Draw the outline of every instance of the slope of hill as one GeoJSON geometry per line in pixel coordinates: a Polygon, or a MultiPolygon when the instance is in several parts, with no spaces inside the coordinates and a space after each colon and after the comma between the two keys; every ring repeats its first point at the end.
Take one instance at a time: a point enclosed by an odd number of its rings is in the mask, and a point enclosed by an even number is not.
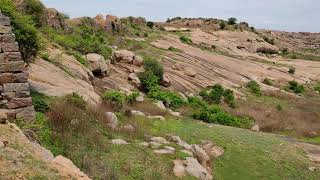
{"type": "MultiPolygon", "coordinates": [[[[77,179],[161,179],[319,179],[319,155],[320,111],[320,67],[317,34],[297,34],[269,32],[254,29],[246,23],[229,23],[223,20],[198,18],[194,19],[175,18],[163,23],[148,22],[143,18],[119,18],[111,15],[71,19],[53,9],[46,9],[38,0],[1,0],[0,9],[9,17],[24,59],[28,63],[29,81],[32,91],[33,105],[37,112],[36,120],[28,123],[21,119],[13,120],[28,137],[30,141],[21,134],[12,131],[12,124],[0,125],[0,151],[4,152],[0,159],[0,174],[8,179],[12,178],[77,179]],[[40,144],[51,151],[53,155],[38,145],[40,144]],[[30,167],[42,167],[42,172],[30,167]],[[59,155],[69,158],[77,167],[68,160],[59,155]],[[1,164],[11,164],[5,168],[1,164]]],[[[7,98],[2,93],[0,98],[7,98]]]]}

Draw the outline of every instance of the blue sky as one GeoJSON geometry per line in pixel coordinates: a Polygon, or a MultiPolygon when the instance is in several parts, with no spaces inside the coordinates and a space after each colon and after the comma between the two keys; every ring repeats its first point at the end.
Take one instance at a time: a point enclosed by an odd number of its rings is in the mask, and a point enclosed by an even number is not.
{"type": "Polygon", "coordinates": [[[88,16],[92,17],[99,13],[106,14],[110,14],[122,17],[125,16],[141,16],[145,17],[149,20],[156,21],[163,21],[170,17],[180,16],[183,17],[209,17],[226,19],[229,17],[235,17],[242,21],[246,21],[258,28],[292,31],[299,31],[320,32],[320,0],[89,0],[42,0],[47,7],[52,7],[73,17],[88,16]]]}

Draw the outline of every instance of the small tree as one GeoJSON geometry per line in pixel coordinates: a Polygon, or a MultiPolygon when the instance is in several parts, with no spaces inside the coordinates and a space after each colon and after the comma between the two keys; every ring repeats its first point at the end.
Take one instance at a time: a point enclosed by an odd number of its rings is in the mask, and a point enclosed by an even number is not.
{"type": "Polygon", "coordinates": [[[223,85],[217,84],[213,86],[211,92],[209,93],[209,97],[213,102],[217,104],[221,103],[221,100],[224,92],[224,88],[221,86],[223,85]]]}
{"type": "Polygon", "coordinates": [[[256,81],[252,80],[251,81],[247,83],[246,87],[253,93],[260,96],[262,94],[260,86],[256,81]]]}
{"type": "Polygon", "coordinates": [[[156,60],[149,58],[145,58],[144,61],[144,68],[146,71],[150,71],[155,75],[157,76],[159,80],[162,80],[163,78],[163,66],[156,60]]]}
{"type": "Polygon", "coordinates": [[[295,74],[296,69],[294,67],[290,67],[288,73],[293,74],[295,74]]]}
{"type": "Polygon", "coordinates": [[[221,30],[225,29],[226,25],[227,24],[223,21],[222,20],[219,24],[221,30]]]}
{"type": "Polygon", "coordinates": [[[228,89],[223,93],[224,100],[230,107],[234,108],[235,106],[235,101],[234,92],[232,90],[228,89]]]}
{"type": "Polygon", "coordinates": [[[228,19],[228,25],[235,25],[237,21],[237,19],[233,17],[232,17],[228,19]]]}
{"type": "Polygon", "coordinates": [[[148,28],[153,29],[154,25],[154,22],[148,21],[147,23],[147,27],[150,27],[148,28]]]}

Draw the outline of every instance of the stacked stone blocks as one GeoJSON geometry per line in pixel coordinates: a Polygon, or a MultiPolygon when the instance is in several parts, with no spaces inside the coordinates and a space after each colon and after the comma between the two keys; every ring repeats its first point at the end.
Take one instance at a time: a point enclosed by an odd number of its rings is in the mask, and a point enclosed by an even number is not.
{"type": "Polygon", "coordinates": [[[27,76],[28,76],[24,62],[19,51],[19,47],[11,28],[10,23],[10,19],[0,13],[0,123],[9,120],[13,120],[17,118],[22,119],[28,121],[32,121],[35,117],[35,113],[34,108],[32,105],[32,100],[30,95],[30,91],[27,76]]]}

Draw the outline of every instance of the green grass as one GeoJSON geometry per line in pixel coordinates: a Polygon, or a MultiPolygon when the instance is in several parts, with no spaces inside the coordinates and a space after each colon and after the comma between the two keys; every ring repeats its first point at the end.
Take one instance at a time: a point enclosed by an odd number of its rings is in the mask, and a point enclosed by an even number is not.
{"type": "Polygon", "coordinates": [[[320,145],[320,136],[318,136],[316,137],[308,138],[302,139],[307,142],[316,144],[320,145]]]}

